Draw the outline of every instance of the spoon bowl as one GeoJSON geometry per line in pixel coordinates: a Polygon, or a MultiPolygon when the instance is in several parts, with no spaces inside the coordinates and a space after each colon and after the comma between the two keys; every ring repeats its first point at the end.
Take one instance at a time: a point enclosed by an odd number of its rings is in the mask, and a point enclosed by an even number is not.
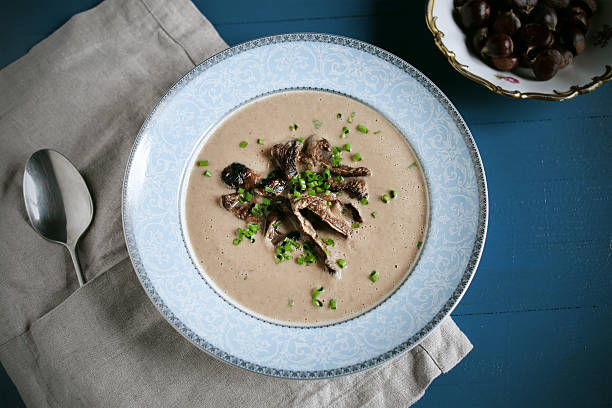
{"type": "Polygon", "coordinates": [[[64,156],[56,151],[49,149],[43,149],[32,154],[26,164],[23,182],[23,189],[25,205],[30,222],[35,231],[47,240],[64,245],[70,253],[75,267],[80,286],[85,283],[81,270],[76,249],[78,240],[91,223],[93,216],[93,205],[90,193],[84,180],[72,163],[64,156]]]}

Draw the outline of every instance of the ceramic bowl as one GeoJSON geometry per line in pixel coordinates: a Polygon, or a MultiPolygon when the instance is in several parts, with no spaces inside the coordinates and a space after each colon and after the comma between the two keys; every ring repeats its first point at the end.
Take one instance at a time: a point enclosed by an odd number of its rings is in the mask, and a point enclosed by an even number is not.
{"type": "Polygon", "coordinates": [[[465,34],[453,15],[453,0],[429,0],[426,12],[426,23],[433,35],[436,44],[452,66],[463,75],[499,94],[511,97],[525,99],[533,98],[545,100],[568,100],[578,95],[591,92],[612,78],[612,2],[608,0],[597,0],[598,10],[590,19],[590,28],[586,38],[587,46],[584,52],[573,60],[571,64],[563,69],[554,77],[547,81],[537,81],[530,69],[519,68],[510,72],[499,71],[485,63],[468,47],[465,34]]]}

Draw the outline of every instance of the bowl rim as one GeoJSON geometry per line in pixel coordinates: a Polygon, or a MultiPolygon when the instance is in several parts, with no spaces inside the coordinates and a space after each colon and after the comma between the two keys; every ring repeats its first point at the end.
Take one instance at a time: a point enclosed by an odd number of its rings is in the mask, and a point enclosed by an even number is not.
{"type": "Polygon", "coordinates": [[[524,92],[517,90],[508,90],[485,79],[465,69],[467,66],[457,61],[455,53],[447,48],[442,39],[445,35],[436,25],[437,16],[433,16],[433,11],[435,0],[428,0],[425,15],[426,25],[434,37],[435,44],[442,53],[447,59],[451,66],[462,75],[500,95],[518,99],[536,99],[550,101],[562,101],[571,99],[579,95],[590,93],[605,83],[612,80],[612,66],[606,63],[604,73],[598,76],[592,77],[591,81],[584,85],[574,85],[570,86],[569,90],[561,92],[555,90],[554,93],[524,92]]]}

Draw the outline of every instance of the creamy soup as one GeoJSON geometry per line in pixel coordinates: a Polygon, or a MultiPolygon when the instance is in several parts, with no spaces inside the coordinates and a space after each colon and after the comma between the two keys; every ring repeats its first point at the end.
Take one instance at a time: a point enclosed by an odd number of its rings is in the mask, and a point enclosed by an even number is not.
{"type": "MultiPolygon", "coordinates": [[[[315,91],[292,91],[275,94],[253,101],[234,112],[215,128],[198,154],[186,188],[185,213],[187,237],[192,247],[195,262],[223,295],[243,310],[274,321],[304,324],[315,324],[346,318],[374,306],[390,294],[407,277],[423,244],[427,217],[427,194],[423,176],[414,154],[401,133],[379,113],[356,100],[332,93],[315,91]],[[275,166],[269,153],[273,145],[307,137],[325,138],[334,146],[342,148],[342,165],[367,167],[372,174],[365,178],[369,194],[367,201],[351,198],[344,192],[336,199],[354,203],[364,220],[358,224],[351,220],[351,237],[346,238],[329,228],[318,229],[321,238],[335,242],[327,248],[346,263],[339,274],[330,274],[319,260],[309,265],[296,263],[302,250],[289,254],[291,258],[279,263],[275,256],[274,246],[264,239],[264,224],[254,236],[254,243],[245,238],[236,246],[237,228],[247,228],[247,223],[224,209],[220,196],[237,192],[222,181],[221,173],[230,163],[239,162],[265,177],[275,166]],[[322,287],[324,291],[315,297],[318,302],[313,302],[313,292],[322,287]]],[[[284,228],[291,229],[290,223],[283,223],[284,228]]]]}

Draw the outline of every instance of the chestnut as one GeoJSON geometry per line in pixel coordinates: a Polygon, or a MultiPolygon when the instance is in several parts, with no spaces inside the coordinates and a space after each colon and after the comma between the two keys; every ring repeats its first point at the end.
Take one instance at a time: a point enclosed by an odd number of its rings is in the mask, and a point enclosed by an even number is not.
{"type": "Polygon", "coordinates": [[[498,16],[495,19],[492,26],[494,32],[506,34],[511,36],[515,34],[521,27],[521,23],[520,19],[516,16],[512,10],[509,11],[498,16]]]}
{"type": "Polygon", "coordinates": [[[559,70],[563,62],[563,58],[560,52],[553,48],[549,48],[539,53],[532,65],[532,68],[537,80],[548,80],[555,76],[559,70]]]}
{"type": "Polygon", "coordinates": [[[569,11],[567,18],[567,23],[573,25],[577,26],[579,28],[585,33],[588,31],[589,25],[588,16],[586,12],[582,8],[578,7],[572,7],[569,11]]]}
{"type": "Polygon", "coordinates": [[[572,3],[577,6],[582,8],[588,15],[589,17],[593,15],[597,10],[597,4],[595,0],[580,0],[572,2],[572,3]]]}
{"type": "Polygon", "coordinates": [[[538,0],[511,0],[511,4],[512,8],[513,8],[524,14],[530,14],[531,11],[535,8],[538,3],[538,0]]]}
{"type": "Polygon", "coordinates": [[[483,47],[487,39],[488,35],[488,27],[481,27],[473,33],[471,41],[471,45],[474,51],[480,54],[483,47]]]}
{"type": "Polygon", "coordinates": [[[570,4],[570,0],[544,0],[545,4],[553,8],[565,8],[569,6],[570,4]]]}
{"type": "Polygon", "coordinates": [[[515,55],[511,55],[507,57],[492,57],[491,62],[495,68],[504,71],[509,71],[515,68],[519,65],[520,58],[515,55]]]}
{"type": "Polygon", "coordinates": [[[484,0],[468,0],[467,2],[457,9],[461,19],[463,26],[467,29],[477,28],[486,25],[489,19],[491,10],[489,4],[484,0]]]}
{"type": "Polygon", "coordinates": [[[586,44],[586,40],[584,34],[580,28],[575,26],[569,26],[565,27],[562,33],[564,43],[572,52],[575,56],[580,54],[584,51],[586,44]]]}
{"type": "Polygon", "coordinates": [[[541,3],[533,11],[530,16],[530,21],[533,23],[541,24],[547,27],[550,31],[555,31],[558,21],[558,17],[555,9],[542,3],[541,3]]]}
{"type": "Polygon", "coordinates": [[[492,35],[488,37],[481,51],[482,54],[491,57],[506,57],[510,56],[513,52],[514,48],[513,43],[511,37],[505,34],[498,33],[492,35]]]}
{"type": "Polygon", "coordinates": [[[519,33],[519,38],[523,45],[527,48],[533,47],[540,48],[546,48],[552,45],[554,38],[552,31],[548,29],[545,25],[533,23],[523,26],[519,33]]]}
{"type": "Polygon", "coordinates": [[[561,69],[565,68],[567,66],[571,63],[573,59],[573,55],[571,51],[567,48],[561,45],[557,44],[555,44],[554,48],[558,50],[561,54],[562,58],[562,62],[560,68],[561,69]]]}

